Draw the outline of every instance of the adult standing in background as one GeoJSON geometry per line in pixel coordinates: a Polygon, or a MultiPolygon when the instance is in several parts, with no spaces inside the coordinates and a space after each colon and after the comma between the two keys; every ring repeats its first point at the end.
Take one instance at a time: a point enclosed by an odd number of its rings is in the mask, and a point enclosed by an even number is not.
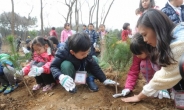
{"type": "Polygon", "coordinates": [[[69,38],[67,37],[72,36],[72,32],[70,28],[70,24],[69,23],[65,23],[64,25],[64,29],[61,33],[61,37],[60,41],[63,42],[64,42],[69,38]]]}
{"type": "Polygon", "coordinates": [[[57,38],[58,37],[56,32],[55,27],[52,27],[51,32],[50,30],[49,35],[52,37],[56,37],[57,38]]]}

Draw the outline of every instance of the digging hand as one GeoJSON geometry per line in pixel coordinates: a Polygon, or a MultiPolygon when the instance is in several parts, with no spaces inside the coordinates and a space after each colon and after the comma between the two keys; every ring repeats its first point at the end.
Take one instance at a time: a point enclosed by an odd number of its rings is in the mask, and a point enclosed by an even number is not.
{"type": "Polygon", "coordinates": [[[70,76],[62,74],[59,76],[59,81],[61,85],[65,88],[65,90],[69,92],[69,91],[73,91],[74,90],[76,85],[75,84],[73,80],[70,76]]]}
{"type": "Polygon", "coordinates": [[[117,82],[110,79],[106,79],[103,83],[105,85],[115,85],[115,84],[119,85],[119,83],[117,83],[117,82]]]}
{"type": "Polygon", "coordinates": [[[32,66],[31,70],[28,74],[28,76],[34,77],[39,76],[44,72],[44,69],[42,67],[32,66]]]}
{"type": "Polygon", "coordinates": [[[124,96],[128,95],[129,94],[131,90],[129,89],[123,89],[121,94],[124,96]]]}

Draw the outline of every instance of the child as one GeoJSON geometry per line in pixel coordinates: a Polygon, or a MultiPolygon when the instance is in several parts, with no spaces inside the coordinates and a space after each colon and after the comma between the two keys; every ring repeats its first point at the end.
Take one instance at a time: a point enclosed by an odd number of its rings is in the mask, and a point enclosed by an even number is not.
{"type": "Polygon", "coordinates": [[[55,28],[56,27],[52,27],[51,31],[49,32],[50,36],[58,38],[57,35],[55,28]]]}
{"type": "Polygon", "coordinates": [[[64,47],[65,43],[64,42],[60,43],[59,42],[57,38],[55,37],[49,37],[49,40],[52,41],[54,47],[54,51],[55,51],[60,47],[64,47]]]}
{"type": "Polygon", "coordinates": [[[99,27],[99,31],[100,45],[100,49],[101,53],[100,51],[101,56],[101,60],[102,60],[104,55],[105,49],[105,38],[104,38],[108,33],[109,32],[105,30],[105,25],[103,24],[102,23],[99,27]]]}
{"type": "Polygon", "coordinates": [[[160,7],[156,6],[155,5],[155,1],[153,0],[140,0],[139,6],[139,10],[140,10],[142,16],[142,13],[147,12],[145,11],[151,8],[157,9],[160,7]]]}
{"type": "Polygon", "coordinates": [[[72,36],[72,31],[70,29],[70,24],[69,23],[65,23],[64,25],[64,29],[61,33],[61,42],[65,42],[68,38],[70,36],[72,36]]]}
{"type": "Polygon", "coordinates": [[[4,59],[8,59],[9,55],[7,54],[0,54],[0,81],[1,85],[0,89],[0,93],[4,92],[4,94],[7,94],[15,90],[18,86],[18,82],[22,81],[21,80],[21,78],[19,77],[16,78],[17,80],[14,79],[15,69],[14,70],[12,62],[8,61],[10,60],[6,60],[4,59]]]}
{"type": "Polygon", "coordinates": [[[184,21],[184,5],[181,4],[183,4],[183,0],[169,0],[165,6],[161,11],[163,12],[176,24],[184,21]]]}
{"type": "MultiPolygon", "coordinates": [[[[150,9],[139,18],[137,26],[139,30],[139,32],[143,37],[145,42],[151,46],[152,47],[150,51],[150,58],[151,62],[156,63],[163,67],[161,67],[161,69],[156,72],[155,72],[154,76],[150,81],[149,83],[144,86],[142,92],[137,95],[135,95],[132,97],[126,98],[121,99],[126,102],[138,102],[145,98],[151,97],[157,93],[161,90],[165,89],[169,89],[179,84],[179,85],[183,86],[184,84],[180,82],[182,78],[179,71],[179,62],[184,51],[183,46],[184,48],[184,36],[183,38],[184,32],[184,27],[183,23],[178,24],[177,26],[162,12],[157,10],[151,9],[150,9]]],[[[182,87],[181,90],[183,90],[182,87]]]]}
{"type": "MultiPolygon", "coordinates": [[[[147,83],[151,80],[155,72],[159,70],[161,68],[157,65],[152,63],[149,58],[149,53],[148,49],[149,45],[146,44],[143,39],[142,35],[138,33],[137,32],[134,36],[130,45],[130,49],[134,55],[135,55],[139,58],[141,59],[140,65],[138,68],[138,66],[133,68],[132,67],[130,71],[129,71],[125,85],[125,87],[122,91],[122,95],[125,96],[129,94],[131,90],[132,91],[133,90],[137,80],[140,72],[141,72],[146,80],[147,83]]],[[[165,97],[166,98],[170,98],[168,93],[167,91],[167,95],[165,91],[164,95],[162,91],[161,93],[160,91],[159,98],[165,97]]],[[[166,91],[168,90],[163,90],[166,91]]]]}
{"type": "Polygon", "coordinates": [[[42,37],[37,37],[33,39],[31,47],[32,53],[32,62],[31,62],[22,69],[23,73],[23,75],[27,75],[30,76],[35,77],[36,81],[37,84],[33,86],[33,89],[31,90],[37,90],[41,88],[43,85],[43,91],[46,91],[51,90],[54,85],[54,81],[55,82],[52,75],[50,71],[50,65],[54,57],[53,54],[53,46],[52,42],[47,39],[46,39],[42,37]]]}
{"type": "Polygon", "coordinates": [[[83,28],[83,32],[85,32],[87,27],[84,23],[83,28]]]}
{"type": "Polygon", "coordinates": [[[95,92],[98,91],[98,87],[95,83],[94,81],[94,77],[95,77],[101,81],[99,82],[103,82],[104,85],[113,84],[117,83],[116,82],[109,79],[108,78],[107,80],[105,75],[95,60],[97,60],[97,58],[96,57],[92,57],[92,55],[88,55],[90,51],[91,43],[89,36],[85,33],[77,33],[69,38],[64,48],[59,48],[52,63],[50,68],[53,75],[56,80],[58,79],[61,85],[68,91],[73,93],[76,92],[76,86],[74,81],[74,77],[75,77],[77,71],[83,71],[83,74],[86,70],[88,72],[84,74],[88,76],[86,77],[88,78],[84,77],[85,78],[83,83],[85,83],[86,80],[86,83],[91,91],[95,92]]]}
{"type": "Polygon", "coordinates": [[[94,26],[91,22],[88,26],[88,29],[84,32],[88,34],[91,41],[91,53],[89,54],[93,55],[97,55],[95,53],[95,49],[97,42],[98,37],[97,34],[94,29],[94,26]]]}
{"type": "Polygon", "coordinates": [[[127,41],[128,39],[128,37],[130,33],[129,29],[130,31],[130,24],[128,23],[124,23],[123,28],[123,30],[121,34],[122,38],[122,41],[127,41]]]}

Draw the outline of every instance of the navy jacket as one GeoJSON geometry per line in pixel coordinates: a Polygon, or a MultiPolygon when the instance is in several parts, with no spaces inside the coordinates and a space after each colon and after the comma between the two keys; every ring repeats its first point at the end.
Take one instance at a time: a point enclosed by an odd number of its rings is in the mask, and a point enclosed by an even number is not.
{"type": "Polygon", "coordinates": [[[59,47],[55,54],[55,57],[53,61],[50,66],[52,74],[55,79],[59,79],[57,78],[62,74],[64,73],[61,73],[61,69],[60,66],[63,61],[68,61],[72,63],[76,71],[78,71],[80,69],[81,71],[85,71],[83,70],[81,70],[80,67],[84,67],[81,69],[86,68],[84,69],[89,73],[90,73],[96,77],[96,78],[100,80],[100,82],[104,82],[106,80],[106,76],[105,75],[99,66],[96,62],[92,57],[93,56],[89,55],[85,58],[81,60],[78,59],[69,52],[68,43],[67,41],[66,44],[64,48],[59,47]]]}
{"type": "Polygon", "coordinates": [[[161,9],[161,11],[165,13],[173,22],[173,23],[178,24],[180,22],[184,21],[184,5],[179,6],[181,7],[181,15],[182,21],[180,21],[179,16],[173,8],[167,3],[164,8],[161,9]]]}
{"type": "Polygon", "coordinates": [[[95,31],[95,30],[90,31],[88,30],[83,31],[88,34],[90,38],[92,44],[96,42],[97,42],[98,36],[96,32],[95,31]]]}

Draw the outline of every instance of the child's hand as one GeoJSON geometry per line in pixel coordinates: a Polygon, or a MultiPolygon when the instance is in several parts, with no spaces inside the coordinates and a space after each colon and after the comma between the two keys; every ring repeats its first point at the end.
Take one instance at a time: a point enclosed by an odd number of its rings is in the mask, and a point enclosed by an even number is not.
{"type": "Polygon", "coordinates": [[[166,90],[161,90],[157,92],[154,94],[154,97],[158,97],[160,99],[166,98],[170,99],[170,96],[168,91],[166,90]]]}
{"type": "Polygon", "coordinates": [[[115,84],[119,85],[120,84],[110,79],[106,79],[103,83],[105,85],[115,85],[115,84]]]}
{"type": "Polygon", "coordinates": [[[123,89],[122,92],[122,96],[125,96],[129,94],[131,90],[129,89],[123,89]]]}
{"type": "Polygon", "coordinates": [[[44,72],[44,69],[42,67],[32,66],[31,70],[28,74],[28,76],[34,77],[39,76],[44,72]]]}
{"type": "Polygon", "coordinates": [[[66,91],[71,92],[75,89],[75,84],[73,80],[70,76],[62,74],[59,76],[59,81],[61,85],[65,88],[66,91]]]}
{"type": "Polygon", "coordinates": [[[24,74],[22,70],[18,71],[19,70],[16,70],[16,74],[20,75],[21,76],[25,75],[24,74]]]}

